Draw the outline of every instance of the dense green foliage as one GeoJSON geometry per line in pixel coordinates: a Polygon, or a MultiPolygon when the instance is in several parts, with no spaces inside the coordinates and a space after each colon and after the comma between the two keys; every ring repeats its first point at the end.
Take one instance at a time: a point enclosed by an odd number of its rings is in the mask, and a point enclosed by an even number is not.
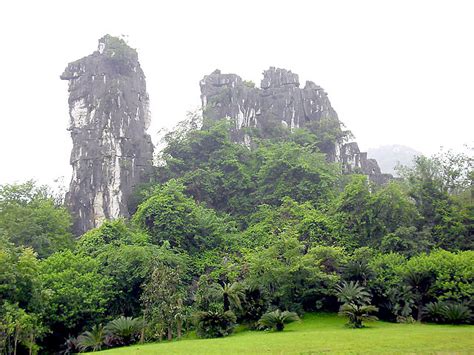
{"type": "Polygon", "coordinates": [[[67,211],[45,186],[37,187],[34,182],[30,181],[23,184],[8,185],[0,186],[0,230],[13,243],[18,246],[31,247],[38,253],[39,257],[46,257],[57,251],[67,249],[73,246],[73,241],[70,229],[72,222],[71,218],[67,211]]]}
{"type": "Polygon", "coordinates": [[[154,182],[137,188],[130,220],[107,221],[100,227],[89,231],[73,242],[70,231],[71,219],[61,202],[45,189],[32,183],[0,187],[0,348],[8,354],[16,349],[36,351],[95,350],[137,342],[179,338],[193,329],[201,337],[227,336],[240,324],[256,329],[263,325],[280,330],[285,321],[312,311],[340,311],[353,327],[362,327],[365,320],[379,319],[396,322],[472,323],[474,281],[472,160],[448,152],[432,158],[417,158],[413,168],[401,169],[401,178],[382,186],[373,185],[362,175],[343,175],[338,164],[328,162],[318,149],[342,135],[328,128],[324,136],[309,130],[281,131],[264,138],[253,135],[250,148],[230,141],[228,122],[206,122],[201,130],[192,120],[167,136],[154,182]]]}

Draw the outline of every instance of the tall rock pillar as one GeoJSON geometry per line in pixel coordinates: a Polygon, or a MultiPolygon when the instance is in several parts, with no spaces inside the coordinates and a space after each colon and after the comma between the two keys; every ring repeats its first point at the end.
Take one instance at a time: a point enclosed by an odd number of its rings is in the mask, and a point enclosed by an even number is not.
{"type": "Polygon", "coordinates": [[[79,235],[90,229],[101,225],[104,220],[128,216],[128,201],[134,187],[138,184],[147,180],[152,168],[153,146],[150,137],[146,132],[149,125],[148,96],[146,89],[145,76],[139,64],[137,52],[120,39],[107,35],[99,40],[98,50],[90,55],[69,64],[60,78],[69,82],[69,101],[70,129],[73,145],[70,161],[73,171],[70,187],[66,199],[75,220],[74,231],[79,235]]]}

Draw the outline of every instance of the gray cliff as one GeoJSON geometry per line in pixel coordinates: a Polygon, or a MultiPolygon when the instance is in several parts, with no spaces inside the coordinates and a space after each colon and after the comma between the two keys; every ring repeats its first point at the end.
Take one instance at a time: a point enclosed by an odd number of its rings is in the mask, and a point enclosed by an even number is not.
{"type": "Polygon", "coordinates": [[[150,137],[146,132],[149,125],[148,96],[146,89],[145,76],[139,64],[137,52],[120,39],[107,35],[99,40],[98,50],[92,54],[69,64],[60,78],[69,82],[69,107],[70,123],[69,128],[73,142],[73,146],[70,161],[73,171],[70,187],[66,199],[74,218],[74,232],[79,235],[90,229],[101,225],[104,220],[128,216],[128,201],[134,187],[138,184],[146,181],[152,167],[153,146],[150,137]]]}
{"type": "Polygon", "coordinates": [[[273,129],[277,127],[284,127],[292,131],[296,128],[307,128],[317,133],[323,129],[330,129],[332,133],[332,139],[320,143],[320,150],[326,154],[329,161],[340,162],[345,173],[361,173],[367,175],[371,181],[381,184],[386,183],[392,175],[382,173],[375,159],[367,159],[367,153],[360,151],[356,142],[348,142],[336,112],[331,105],[326,92],[313,82],[307,81],[301,89],[298,75],[288,70],[273,67],[263,72],[263,78],[259,89],[251,83],[244,81],[236,74],[223,74],[218,70],[204,77],[200,83],[202,104],[204,115],[208,118],[214,120],[225,118],[233,120],[235,124],[231,132],[232,140],[250,146],[250,138],[245,129],[254,128],[264,136],[273,129]]]}

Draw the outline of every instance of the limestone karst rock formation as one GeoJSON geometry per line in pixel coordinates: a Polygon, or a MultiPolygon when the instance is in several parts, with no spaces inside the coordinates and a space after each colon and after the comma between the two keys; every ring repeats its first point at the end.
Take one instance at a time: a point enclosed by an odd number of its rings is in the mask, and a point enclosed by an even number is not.
{"type": "Polygon", "coordinates": [[[121,39],[107,35],[99,40],[98,50],[90,55],[69,64],[60,78],[69,82],[69,99],[70,129],[73,145],[70,161],[73,171],[70,187],[66,199],[75,220],[74,231],[78,235],[101,224],[104,220],[128,216],[127,204],[133,189],[137,184],[146,180],[152,166],[153,147],[150,137],[146,132],[149,125],[148,96],[146,89],[145,76],[139,64],[137,52],[131,48],[121,39]]]}
{"type": "Polygon", "coordinates": [[[365,174],[373,181],[380,184],[387,182],[392,176],[388,174],[382,174],[376,160],[367,158],[367,153],[360,151],[357,143],[353,142],[348,143],[337,114],[331,105],[327,94],[322,88],[309,80],[301,89],[298,75],[287,70],[272,67],[263,72],[263,78],[259,89],[252,83],[244,81],[237,74],[223,74],[218,70],[204,77],[200,82],[202,107],[206,117],[215,120],[225,118],[232,119],[235,123],[231,133],[233,140],[248,145],[251,139],[246,133],[245,128],[256,128],[263,136],[278,127],[285,127],[291,130],[302,127],[311,127],[312,131],[324,130],[331,131],[332,138],[322,142],[320,149],[326,154],[329,161],[341,162],[344,172],[349,173],[357,172],[365,174]]]}

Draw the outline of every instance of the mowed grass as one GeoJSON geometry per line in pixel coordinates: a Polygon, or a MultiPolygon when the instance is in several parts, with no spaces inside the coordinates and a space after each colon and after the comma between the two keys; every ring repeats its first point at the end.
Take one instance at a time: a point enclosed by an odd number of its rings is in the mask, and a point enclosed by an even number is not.
{"type": "Polygon", "coordinates": [[[135,354],[139,355],[152,354],[304,354],[338,353],[351,354],[381,354],[388,353],[411,354],[415,353],[426,354],[474,354],[474,326],[459,326],[424,324],[396,324],[378,321],[367,323],[368,327],[363,329],[349,329],[344,326],[345,320],[334,314],[306,314],[302,321],[288,325],[283,332],[269,332],[251,331],[240,329],[230,337],[214,339],[196,339],[193,334],[179,341],[156,343],[112,349],[101,353],[108,354],[135,354]]]}

